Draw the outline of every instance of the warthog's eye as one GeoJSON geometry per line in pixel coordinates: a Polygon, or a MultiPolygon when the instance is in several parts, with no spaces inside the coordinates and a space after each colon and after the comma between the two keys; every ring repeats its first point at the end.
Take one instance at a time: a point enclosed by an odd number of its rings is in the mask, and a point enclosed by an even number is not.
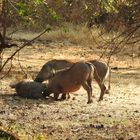
{"type": "Polygon", "coordinates": [[[41,68],[44,69],[46,68],[46,65],[45,65],[41,68]]]}

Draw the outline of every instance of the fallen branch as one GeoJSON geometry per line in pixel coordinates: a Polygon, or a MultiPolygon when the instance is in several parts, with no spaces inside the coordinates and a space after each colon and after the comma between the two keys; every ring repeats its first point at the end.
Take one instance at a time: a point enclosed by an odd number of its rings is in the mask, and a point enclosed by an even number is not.
{"type": "Polygon", "coordinates": [[[10,61],[10,67],[6,73],[7,74],[5,74],[1,77],[0,78],[1,79],[5,78],[10,72],[12,68],[12,59],[10,59],[11,63],[10,61]]]}

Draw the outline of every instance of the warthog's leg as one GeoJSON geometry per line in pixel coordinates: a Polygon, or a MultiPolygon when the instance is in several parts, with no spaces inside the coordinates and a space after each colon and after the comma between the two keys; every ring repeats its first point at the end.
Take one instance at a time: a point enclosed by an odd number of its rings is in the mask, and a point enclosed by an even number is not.
{"type": "Polygon", "coordinates": [[[57,85],[54,89],[54,100],[58,100],[59,94],[62,93],[62,89],[61,86],[57,85]]]}
{"type": "Polygon", "coordinates": [[[92,84],[91,86],[92,82],[92,77],[88,79],[87,82],[87,83],[91,90],[91,96],[95,97],[94,96],[93,94],[92,96],[92,84]]]}
{"type": "Polygon", "coordinates": [[[101,91],[100,94],[100,96],[99,101],[103,100],[103,97],[106,90],[106,88],[104,84],[98,83],[99,86],[101,91]]]}
{"type": "Polygon", "coordinates": [[[62,93],[61,100],[65,100],[66,98],[66,93],[62,93]]]}
{"type": "Polygon", "coordinates": [[[101,80],[97,74],[94,74],[94,78],[99,86],[101,91],[99,101],[103,100],[103,97],[106,90],[106,87],[102,80],[101,80]]]}
{"type": "Polygon", "coordinates": [[[105,92],[105,94],[110,94],[109,89],[106,89],[105,92]]]}
{"type": "Polygon", "coordinates": [[[68,99],[70,99],[70,95],[71,94],[67,93],[68,95],[68,99]]]}
{"type": "Polygon", "coordinates": [[[83,88],[87,91],[88,96],[88,100],[87,104],[89,104],[93,102],[91,98],[92,92],[91,94],[92,90],[90,86],[89,86],[87,82],[86,82],[82,84],[83,88]]]}
{"type": "Polygon", "coordinates": [[[104,100],[103,99],[103,97],[104,93],[101,93],[98,101],[104,100]]]}
{"type": "Polygon", "coordinates": [[[63,93],[61,97],[61,100],[70,99],[70,94],[68,93],[63,93]]]}
{"type": "Polygon", "coordinates": [[[54,100],[57,101],[59,96],[59,93],[54,93],[54,100]]]}
{"type": "Polygon", "coordinates": [[[99,96],[99,101],[103,100],[103,98],[106,88],[104,84],[102,84],[101,88],[100,86],[101,90],[100,97],[99,96]]]}

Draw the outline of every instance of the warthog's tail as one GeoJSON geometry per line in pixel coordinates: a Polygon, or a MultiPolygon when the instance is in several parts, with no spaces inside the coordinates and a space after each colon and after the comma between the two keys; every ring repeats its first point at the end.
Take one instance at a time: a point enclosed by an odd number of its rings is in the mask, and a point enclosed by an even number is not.
{"type": "Polygon", "coordinates": [[[97,77],[95,78],[98,79],[98,83],[99,81],[101,85],[103,82],[100,78],[100,77],[96,68],[92,63],[88,62],[85,63],[88,64],[92,70],[93,72],[93,78],[97,77]]]}
{"type": "Polygon", "coordinates": [[[104,79],[103,80],[103,81],[107,79],[108,77],[108,92],[111,88],[111,69],[109,65],[108,64],[108,69],[104,79]]]}
{"type": "Polygon", "coordinates": [[[95,70],[95,66],[91,63],[89,62],[85,62],[90,68],[93,72],[95,70]]]}

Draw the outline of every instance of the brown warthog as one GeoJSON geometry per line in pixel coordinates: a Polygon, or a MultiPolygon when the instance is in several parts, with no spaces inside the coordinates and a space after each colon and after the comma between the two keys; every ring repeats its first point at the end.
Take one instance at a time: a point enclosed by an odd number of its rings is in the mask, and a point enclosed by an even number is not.
{"type": "Polygon", "coordinates": [[[92,90],[91,83],[93,79],[94,68],[93,65],[87,62],[78,62],[74,64],[73,64],[69,69],[61,71],[55,74],[54,76],[49,82],[46,88],[46,90],[43,95],[45,96],[49,96],[52,93],[54,93],[54,99],[57,100],[60,93],[62,93],[62,95],[61,99],[65,98],[65,95],[70,92],[74,92],[80,89],[81,85],[87,92],[88,96],[88,102],[86,103],[91,103],[92,101],[91,97],[92,95],[92,90]]]}
{"type": "Polygon", "coordinates": [[[38,82],[27,80],[23,80],[23,81],[12,83],[10,85],[11,88],[15,88],[17,95],[24,98],[36,99],[40,98],[44,98],[43,93],[46,87],[46,85],[38,82]]]}
{"type": "MultiPolygon", "coordinates": [[[[36,75],[35,81],[42,82],[45,80],[48,80],[52,78],[55,74],[56,73],[62,70],[67,69],[72,66],[75,62],[70,60],[60,59],[54,59],[49,61],[45,64],[44,64],[37,76],[36,75]]],[[[110,70],[110,69],[107,65],[107,64],[101,61],[95,60],[91,60],[87,62],[89,62],[92,63],[95,67],[97,71],[97,73],[94,72],[94,76],[93,76],[99,86],[101,90],[101,94],[104,94],[106,90],[106,87],[104,83],[106,78],[108,77],[110,70]]],[[[102,100],[101,98],[100,100],[102,100]]]]}

